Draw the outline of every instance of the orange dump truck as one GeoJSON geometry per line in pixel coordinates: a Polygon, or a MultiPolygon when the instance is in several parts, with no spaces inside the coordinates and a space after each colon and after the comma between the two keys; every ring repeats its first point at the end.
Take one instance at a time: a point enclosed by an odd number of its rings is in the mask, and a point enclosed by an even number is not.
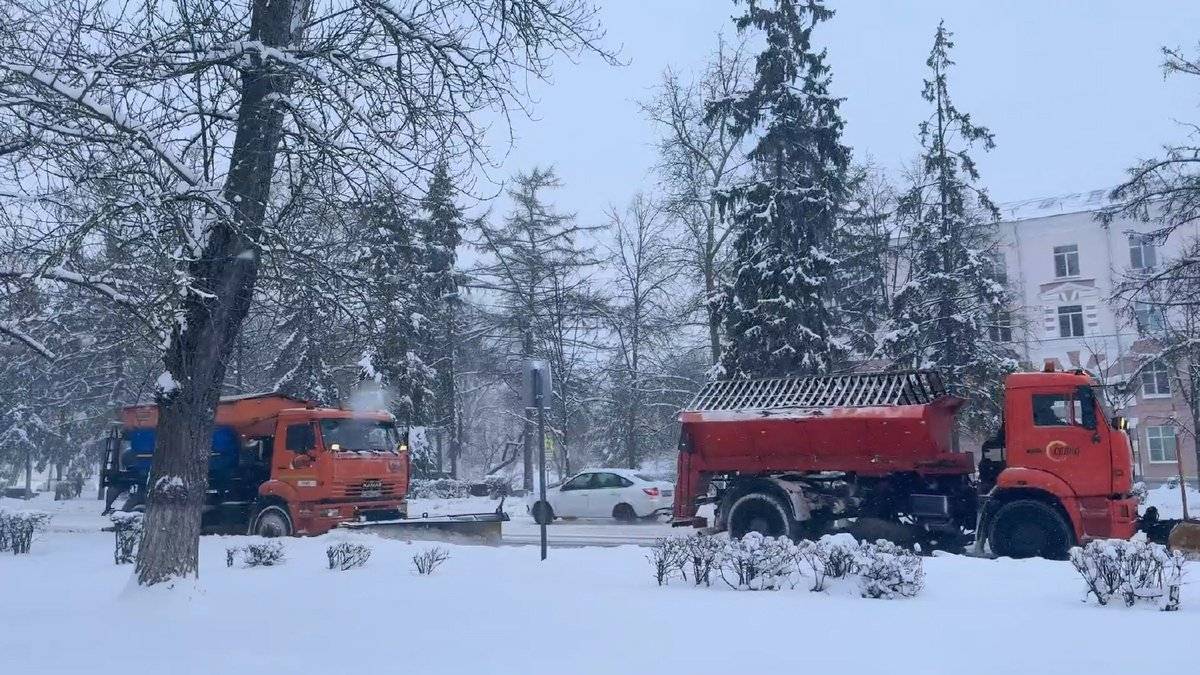
{"type": "MultiPolygon", "coordinates": [[[[247,533],[267,536],[320,535],[339,525],[408,537],[426,530],[472,538],[499,539],[502,511],[486,514],[462,514],[435,519],[408,520],[407,497],[410,463],[405,434],[388,413],[320,407],[311,402],[275,393],[222,398],[217,406],[209,466],[209,491],[202,522],[206,532],[247,533]]],[[[153,459],[158,410],[153,404],[125,407],[120,413],[120,431],[111,438],[101,477],[106,490],[106,512],[120,499],[123,510],[141,509],[153,459]]]]}
{"type": "Polygon", "coordinates": [[[1132,496],[1132,455],[1123,420],[1105,409],[1096,381],[1084,371],[1062,372],[1013,373],[1005,379],[1002,432],[983,445],[978,471],[972,454],[952,448],[953,417],[964,401],[947,394],[937,373],[928,371],[710,383],[680,415],[681,428],[674,510],[675,525],[710,526],[696,511],[701,504],[715,504],[715,528],[738,536],[752,530],[775,536],[806,537],[872,522],[886,536],[943,544],[973,537],[999,555],[1063,557],[1071,545],[1095,538],[1129,538],[1139,528],[1137,502],[1132,496]]]}

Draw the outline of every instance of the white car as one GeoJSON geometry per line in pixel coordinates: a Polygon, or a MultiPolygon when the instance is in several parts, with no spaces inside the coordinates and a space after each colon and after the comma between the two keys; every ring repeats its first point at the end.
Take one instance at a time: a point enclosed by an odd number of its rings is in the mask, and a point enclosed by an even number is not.
{"type": "Polygon", "coordinates": [[[560,485],[547,489],[546,503],[537,500],[536,494],[530,512],[537,523],[550,522],[557,518],[613,518],[626,522],[663,513],[671,513],[674,491],[673,484],[656,480],[631,469],[605,469],[582,470],[560,485]]]}

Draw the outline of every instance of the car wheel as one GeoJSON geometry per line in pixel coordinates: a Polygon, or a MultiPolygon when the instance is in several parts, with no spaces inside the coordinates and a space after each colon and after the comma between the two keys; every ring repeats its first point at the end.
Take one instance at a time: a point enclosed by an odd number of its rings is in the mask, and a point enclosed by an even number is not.
{"type": "Polygon", "coordinates": [[[546,502],[540,501],[532,506],[531,513],[536,524],[550,524],[555,518],[552,506],[546,502]]]}
{"type": "Polygon", "coordinates": [[[1017,500],[1004,505],[997,511],[992,523],[989,539],[993,553],[999,556],[1018,558],[1042,557],[1057,560],[1065,558],[1074,538],[1071,531],[1061,515],[1052,507],[1042,502],[1030,500],[1017,500]]]}
{"type": "Polygon", "coordinates": [[[266,507],[260,511],[254,520],[251,534],[269,538],[289,536],[292,534],[292,524],[289,516],[283,506],[272,505],[266,507]]]}
{"type": "Polygon", "coordinates": [[[734,501],[729,510],[728,527],[731,538],[740,538],[752,531],[757,532],[767,537],[792,537],[795,528],[788,508],[778,499],[772,495],[762,492],[751,492],[741,496],[734,501]]]}
{"type": "Polygon", "coordinates": [[[612,514],[613,518],[622,522],[634,522],[637,518],[636,512],[632,506],[626,503],[621,503],[614,506],[612,514]]]}

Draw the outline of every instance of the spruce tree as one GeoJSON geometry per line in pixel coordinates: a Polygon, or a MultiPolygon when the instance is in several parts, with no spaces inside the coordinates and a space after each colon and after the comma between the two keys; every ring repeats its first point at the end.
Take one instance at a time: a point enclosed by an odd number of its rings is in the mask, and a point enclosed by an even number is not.
{"type": "MultiPolygon", "coordinates": [[[[406,210],[401,196],[385,193],[375,198],[365,211],[358,266],[365,276],[364,283],[369,298],[365,308],[364,347],[359,364],[360,382],[373,382],[382,392],[382,402],[402,426],[425,426],[430,418],[431,385],[434,374],[422,357],[431,339],[432,326],[427,316],[431,304],[424,278],[422,240],[406,210]]],[[[414,471],[427,471],[432,465],[426,458],[413,456],[414,471]]]]}
{"type": "Polygon", "coordinates": [[[891,329],[887,331],[883,346],[891,355],[897,368],[935,368],[942,372],[950,391],[973,402],[962,421],[977,431],[992,426],[998,413],[996,391],[1004,373],[1016,367],[1010,350],[990,336],[988,328],[1005,308],[1009,297],[995,270],[994,225],[999,213],[980,183],[980,175],[967,150],[979,143],[986,151],[994,147],[993,134],[955,106],[948,91],[947,73],[951,66],[952,34],[940,22],[927,63],[931,78],[924,81],[922,96],[933,108],[930,117],[918,126],[923,150],[912,186],[900,197],[899,216],[906,227],[908,278],[896,293],[891,329]]]}
{"type": "Polygon", "coordinates": [[[868,359],[877,351],[879,330],[888,322],[893,285],[894,255],[892,226],[894,222],[896,203],[895,191],[884,175],[871,165],[853,167],[850,176],[850,197],[844,209],[832,245],[837,260],[834,289],[832,293],[835,330],[850,351],[848,364],[868,359]]]}
{"type": "Polygon", "coordinates": [[[462,425],[459,413],[456,384],[458,343],[462,326],[462,302],[459,292],[461,278],[456,269],[457,249],[462,240],[463,213],[454,201],[455,191],[447,163],[443,161],[437,165],[421,207],[424,215],[417,224],[423,239],[425,294],[431,302],[428,318],[432,332],[425,362],[436,372],[432,386],[433,399],[431,406],[432,423],[446,430],[451,477],[457,477],[457,465],[461,450],[462,425]]]}
{"type": "Polygon", "coordinates": [[[735,132],[743,136],[760,132],[749,155],[754,165],[754,178],[717,194],[723,212],[732,219],[737,235],[734,243],[735,271],[722,300],[724,348],[717,374],[729,377],[791,375],[829,372],[846,349],[833,335],[828,307],[835,261],[829,251],[846,194],[850,151],[841,141],[840,100],[829,93],[831,77],[824,50],[816,50],[810,42],[813,28],[834,15],[818,0],[746,0],[746,12],[734,20],[740,32],[752,27],[764,32],[766,47],[757,57],[754,83],[746,93],[710,104],[709,116],[731,115],[735,132]]]}
{"type": "Polygon", "coordinates": [[[331,336],[337,331],[334,314],[315,290],[302,285],[292,289],[296,294],[288,299],[278,326],[283,338],[271,370],[275,391],[329,405],[337,404],[342,396],[332,366],[327,356],[331,336]]]}

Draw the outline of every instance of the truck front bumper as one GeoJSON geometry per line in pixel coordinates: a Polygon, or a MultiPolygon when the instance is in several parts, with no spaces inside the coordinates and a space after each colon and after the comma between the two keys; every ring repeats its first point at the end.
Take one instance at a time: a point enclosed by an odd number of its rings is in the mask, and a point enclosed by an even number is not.
{"type": "Polygon", "coordinates": [[[308,503],[300,505],[296,524],[297,534],[321,535],[345,522],[393,520],[407,518],[407,501],[401,500],[384,502],[373,501],[334,503],[308,503]]]}

